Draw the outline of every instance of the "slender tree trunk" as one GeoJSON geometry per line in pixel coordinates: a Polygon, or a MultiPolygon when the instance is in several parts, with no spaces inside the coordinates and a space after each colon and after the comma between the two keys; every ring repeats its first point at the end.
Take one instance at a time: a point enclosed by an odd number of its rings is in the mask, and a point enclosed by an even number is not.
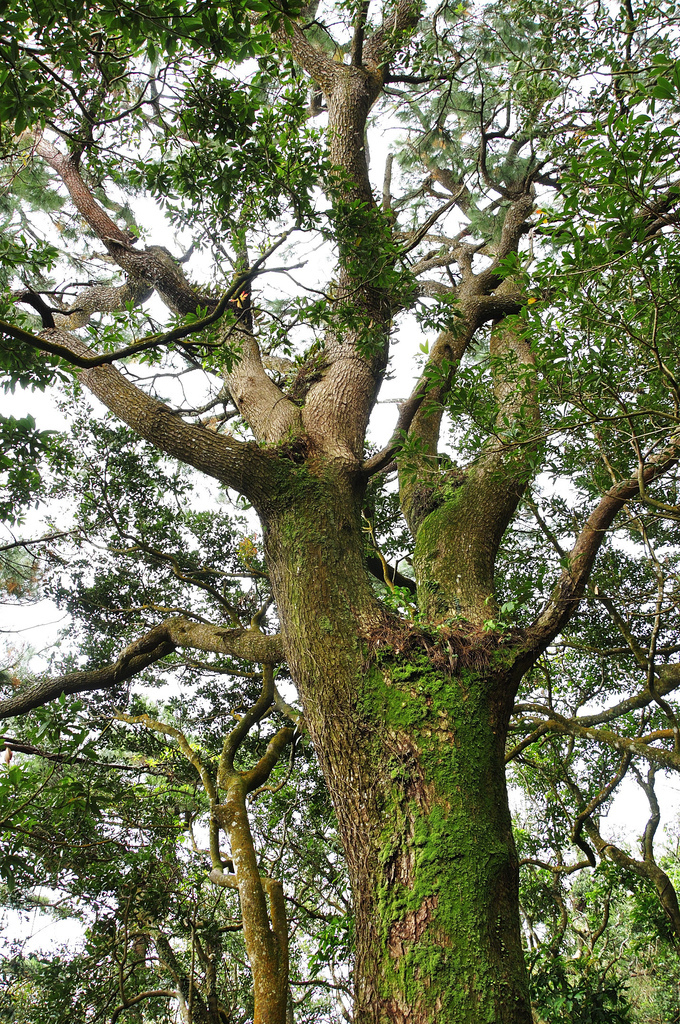
{"type": "Polygon", "coordinates": [[[515,687],[504,664],[510,662],[502,644],[478,628],[424,630],[389,614],[375,599],[364,569],[359,487],[353,489],[351,476],[307,464],[291,471],[285,499],[265,516],[266,545],[289,664],[303,699],[307,722],[336,807],[354,895],[356,918],[356,1024],[442,1024],[529,1024],[531,1018],[519,928],[517,865],[509,815],[503,761],[506,728],[515,687]]]}
{"type": "Polygon", "coordinates": [[[254,999],[254,1024],[285,1024],[288,990],[288,935],[282,884],[270,878],[265,885],[259,871],[246,806],[246,785],[236,774],[229,785],[224,803],[215,808],[217,818],[230,840],[240,900],[244,942],[253,975],[254,999]],[[267,907],[268,893],[271,910],[271,922],[267,907]]]}

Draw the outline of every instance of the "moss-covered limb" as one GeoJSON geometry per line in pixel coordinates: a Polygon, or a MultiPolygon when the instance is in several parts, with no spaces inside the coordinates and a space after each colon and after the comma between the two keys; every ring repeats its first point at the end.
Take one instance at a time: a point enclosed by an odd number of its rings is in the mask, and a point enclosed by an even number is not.
{"type": "Polygon", "coordinates": [[[440,487],[440,504],[422,519],[417,530],[414,564],[421,610],[431,619],[442,619],[458,615],[478,624],[495,617],[494,576],[495,559],[504,533],[516,509],[531,472],[536,453],[536,442],[523,439],[528,427],[534,429],[538,421],[534,358],[528,344],[510,322],[503,320],[491,332],[490,350],[493,382],[497,405],[495,433],[487,442],[480,456],[455,486],[440,487]]]}
{"type": "Polygon", "coordinates": [[[335,61],[311,42],[300,25],[292,23],[278,31],[279,38],[290,46],[293,58],[312,76],[325,95],[327,104],[330,173],[327,177],[327,194],[331,204],[330,214],[338,247],[338,271],[336,279],[336,321],[324,339],[324,370],[309,388],[301,415],[305,435],[317,449],[358,469],[362,463],[366,427],[387,362],[392,311],[400,289],[399,252],[392,239],[392,220],[376,205],[369,176],[365,140],[367,115],[382,90],[390,60],[403,48],[418,21],[421,4],[416,0],[399,0],[386,17],[386,22],[363,42],[363,25],[360,32],[360,61],[348,65],[335,61]]]}
{"type": "MultiPolygon", "coordinates": [[[[265,552],[282,628],[281,638],[287,661],[305,666],[305,674],[313,671],[315,678],[321,669],[311,660],[327,649],[329,656],[337,648],[337,636],[350,637],[362,629],[363,623],[380,617],[381,613],[370,583],[364,560],[365,540],[361,513],[364,495],[364,480],[333,459],[310,456],[304,464],[289,464],[279,484],[276,504],[262,510],[265,552]]],[[[359,659],[359,641],[355,639],[350,660],[352,674],[359,659]]]]}
{"type": "Polygon", "coordinates": [[[437,454],[444,407],[443,402],[456,370],[478,328],[477,315],[471,315],[463,318],[455,331],[442,331],[432,347],[426,368],[416,386],[413,395],[419,398],[417,410],[412,417],[408,434],[410,442],[405,453],[398,456],[400,502],[405,517],[414,538],[422,521],[434,505],[441,504],[441,490],[448,482],[441,476],[437,454]],[[424,389],[426,397],[420,397],[424,389]]]}
{"type": "Polygon", "coordinates": [[[269,742],[265,753],[250,771],[239,771],[234,768],[234,758],[250,729],[267,714],[274,700],[275,689],[272,666],[264,663],[262,688],[258,699],[240,720],[225,741],[218,769],[218,785],[225,795],[223,803],[212,802],[211,840],[212,880],[215,884],[238,889],[245,946],[252,972],[255,997],[255,1024],[285,1024],[288,989],[288,940],[285,907],[281,883],[260,876],[246,805],[246,796],[267,780],[286,745],[292,741],[295,730],[289,726],[279,729],[269,742]],[[228,837],[231,850],[231,873],[225,873],[219,849],[219,831],[215,825],[222,829],[228,837]],[[266,892],[271,906],[271,922],[268,914],[266,892]]]}
{"type": "Polygon", "coordinates": [[[262,689],[257,701],[240,719],[235,727],[226,738],[223,745],[218,771],[218,780],[221,787],[226,789],[234,769],[234,759],[235,755],[251,728],[265,716],[273,704],[275,688],[272,665],[263,664],[262,689]]]}
{"type": "Polygon", "coordinates": [[[293,469],[285,499],[265,520],[265,548],[288,664],[302,702],[306,724],[340,814],[346,819],[348,835],[357,817],[362,815],[363,793],[370,791],[371,779],[356,721],[355,710],[365,652],[362,637],[383,622],[386,614],[375,597],[364,562],[365,539],[361,515],[363,491],[351,476],[338,471],[333,462],[311,462],[293,469]],[[336,792],[336,780],[347,771],[350,762],[357,785],[353,792],[336,792]]]}
{"type": "Polygon", "coordinates": [[[488,464],[475,467],[442,503],[428,514],[419,526],[414,553],[414,563],[420,609],[427,618],[436,621],[460,617],[479,627],[495,617],[494,570],[497,553],[504,533],[521,497],[522,488],[513,471],[506,473],[502,465],[496,468],[488,464]]]}
{"type": "Polygon", "coordinates": [[[325,94],[328,111],[329,173],[326,180],[330,212],[338,248],[338,269],[335,285],[335,322],[324,339],[324,371],[309,387],[302,413],[304,432],[317,449],[359,467],[362,462],[366,427],[387,362],[392,312],[402,287],[399,251],[392,238],[392,218],[376,205],[369,176],[365,140],[367,116],[382,90],[390,60],[404,47],[420,16],[420,0],[400,0],[385,13],[386,22],[365,39],[361,27],[357,62],[347,65],[332,59],[309,40],[300,26],[293,24],[278,34],[289,43],[294,60],[307,70],[325,94]]]}
{"type": "Polygon", "coordinates": [[[376,728],[373,746],[377,815],[371,838],[376,848],[374,876],[363,888],[361,904],[357,906],[358,971],[361,982],[354,1015],[357,1022],[481,1024],[528,1024],[531,1020],[519,929],[516,856],[513,844],[502,759],[508,710],[505,680],[493,670],[494,655],[485,671],[465,670],[453,677],[434,668],[426,652],[402,659],[385,654],[366,676],[360,710],[376,728]]]}
{"type": "MultiPolygon", "coordinates": [[[[279,974],[285,973],[287,979],[289,966],[289,943],[288,924],[283,886],[279,880],[270,878],[264,878],[263,883],[269,899],[271,926],[279,964],[279,974]]],[[[288,987],[286,980],[286,995],[288,987]]]]}
{"type": "Polygon", "coordinates": [[[329,159],[332,169],[327,179],[332,221],[338,246],[338,271],[336,281],[335,323],[324,339],[325,368],[320,378],[310,385],[302,412],[303,430],[317,449],[352,462],[357,468],[362,464],[366,427],[387,362],[393,301],[398,274],[395,268],[397,253],[391,239],[391,222],[375,204],[368,172],[365,137],[368,112],[382,89],[382,71],[376,67],[357,67],[326,60],[317,50],[310,54],[297,29],[292,43],[302,63],[321,64],[330,74],[324,86],[328,109],[329,159]]]}
{"type": "MultiPolygon", "coordinates": [[[[485,270],[476,275],[472,270],[473,247],[461,245],[457,256],[462,277],[457,292],[462,319],[456,331],[439,337],[426,372],[438,371],[439,381],[414,417],[409,434],[413,443],[400,464],[400,492],[402,507],[416,542],[414,563],[421,610],[429,619],[442,619],[458,615],[478,624],[494,616],[494,565],[498,548],[530,475],[536,443],[527,443],[522,435],[527,424],[535,427],[538,418],[533,357],[528,345],[508,320],[506,303],[510,300],[512,313],[520,310],[522,299],[515,282],[485,270]],[[494,433],[473,465],[460,476],[438,470],[437,448],[445,399],[456,367],[479,327],[490,319],[498,319],[491,332],[490,359],[497,410],[494,433]]],[[[499,220],[498,250],[507,253],[518,245],[521,227],[532,205],[530,195],[513,201],[499,220]]]]}
{"type": "MultiPolygon", "coordinates": [[[[210,850],[212,869],[210,877],[215,884],[237,889],[240,899],[245,945],[253,975],[255,995],[255,1024],[285,1024],[286,1003],[288,990],[288,942],[285,906],[281,885],[273,880],[265,880],[260,876],[246,806],[246,795],[267,780],[285,746],[294,738],[294,728],[284,727],[272,737],[263,756],[251,771],[236,771],[233,765],[235,755],[251,727],[265,716],[273,702],[274,684],[272,666],[264,664],[263,669],[263,686],[259,699],[243,717],[225,741],[218,772],[219,787],[227,793],[223,804],[218,803],[218,788],[207,767],[181,731],[175,727],[155,720],[146,714],[135,716],[118,713],[115,718],[130,724],[139,724],[173,738],[199,775],[211,803],[210,850]],[[223,829],[230,840],[233,874],[226,874],[220,852],[219,827],[223,829]],[[271,924],[268,914],[265,888],[269,893],[272,910],[271,924]]],[[[208,1024],[208,1010],[204,1006],[205,1014],[191,1017],[192,1024],[208,1024]]]]}
{"type": "MultiPolygon", "coordinates": [[[[517,458],[517,472],[524,478],[526,470],[522,464],[526,459],[527,451],[533,456],[529,460],[532,465],[535,457],[535,445],[524,443],[524,435],[529,431],[534,434],[540,421],[537,397],[536,374],[536,361],[528,341],[519,328],[515,319],[505,318],[497,322],[491,331],[490,346],[491,372],[498,411],[496,417],[496,436],[484,450],[480,461],[491,460],[496,462],[500,459],[507,463],[509,453],[520,449],[517,458]]],[[[516,295],[517,287],[511,279],[507,279],[497,290],[497,294],[509,291],[516,295]]]]}
{"type": "MultiPolygon", "coordinates": [[[[254,1024],[285,1024],[288,987],[288,955],[287,928],[282,890],[279,883],[268,884],[260,874],[246,807],[247,786],[241,773],[235,773],[230,779],[224,803],[214,806],[214,813],[221,827],[229,837],[237,889],[239,894],[245,946],[252,971],[255,1001],[254,1024]],[[272,919],[270,923],[264,885],[269,885],[272,902],[272,919]]],[[[226,883],[214,877],[218,884],[226,883]]],[[[214,870],[211,877],[217,874],[214,870]]]]}
{"type": "MultiPolygon", "coordinates": [[[[481,326],[491,321],[502,322],[508,316],[520,311],[524,299],[513,279],[504,279],[499,269],[504,258],[517,250],[526,219],[534,203],[529,191],[516,197],[497,217],[496,235],[487,249],[495,254],[490,266],[477,273],[473,271],[473,259],[480,248],[459,240],[451,251],[450,262],[457,262],[461,280],[455,291],[460,319],[455,330],[443,333],[436,341],[419,385],[425,380],[430,380],[429,394],[415,413],[409,431],[415,453],[409,452],[400,475],[400,489],[403,511],[415,538],[421,522],[434,503],[439,503],[430,483],[436,464],[440,428],[446,400],[457,366],[481,326]]],[[[506,408],[499,413],[500,418],[510,411],[509,394],[499,395],[497,372],[494,383],[500,404],[506,408]]],[[[496,346],[501,350],[509,347],[504,339],[504,329],[497,333],[496,346]]],[[[459,184],[449,181],[446,187],[456,195],[460,192],[459,184]]],[[[524,363],[524,354],[517,349],[515,355],[524,363]]],[[[519,392],[525,395],[526,389],[523,384],[519,392]]],[[[492,350],[492,362],[496,361],[492,350]]]]}
{"type": "Polygon", "coordinates": [[[265,753],[252,770],[243,773],[247,792],[251,793],[256,789],[265,784],[285,747],[292,742],[295,734],[295,729],[290,727],[283,727],[270,739],[265,753]]]}

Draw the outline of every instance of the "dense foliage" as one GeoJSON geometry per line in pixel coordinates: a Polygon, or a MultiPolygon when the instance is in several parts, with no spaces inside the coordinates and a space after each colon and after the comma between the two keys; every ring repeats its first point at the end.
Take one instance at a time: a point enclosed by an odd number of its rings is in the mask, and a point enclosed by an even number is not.
{"type": "Polygon", "coordinates": [[[0,409],[0,584],[8,607],[48,599],[68,617],[57,643],[39,654],[9,637],[0,664],[6,752],[0,778],[2,903],[25,922],[38,910],[80,923],[82,943],[37,953],[10,942],[1,965],[0,1020],[183,1022],[302,1021],[527,1023],[525,968],[513,952],[512,921],[520,915],[535,1018],[547,1024],[679,1020],[677,856],[660,835],[662,778],[680,768],[678,601],[680,331],[680,62],[675,58],[678,12],[673,2],[456,4],[376,3],[87,3],[76,7],[32,0],[0,13],[0,366],[12,411],[0,409]],[[639,847],[607,826],[606,813],[622,786],[640,793],[639,847]],[[517,903],[512,838],[505,838],[501,736],[519,809],[513,823],[522,879],[517,903]],[[487,845],[501,880],[489,911],[473,850],[487,845]],[[43,394],[64,417],[60,434],[41,426],[43,394]]]}

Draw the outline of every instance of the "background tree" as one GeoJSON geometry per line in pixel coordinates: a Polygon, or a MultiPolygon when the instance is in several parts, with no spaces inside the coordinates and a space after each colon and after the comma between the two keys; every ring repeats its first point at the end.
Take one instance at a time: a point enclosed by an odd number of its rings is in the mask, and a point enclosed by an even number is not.
{"type": "MultiPolygon", "coordinates": [[[[127,921],[144,868],[135,864],[132,887],[112,896],[115,938],[105,955],[122,970],[118,1016],[171,995],[189,1020],[228,1020],[223,921],[211,910],[222,888],[237,890],[255,996],[253,1018],[282,1021],[288,1012],[281,888],[251,844],[244,797],[268,780],[286,745],[310,737],[334,807],[355,909],[354,1021],[528,1022],[532,1013],[520,934],[518,865],[506,793],[505,758],[551,786],[581,868],[609,858],[653,884],[672,926],[677,909],[654,853],[654,773],[680,766],[675,690],[677,383],[676,107],[680,79],[672,54],[675,11],[669,4],[607,12],[577,2],[555,13],[536,2],[473,9],[400,0],[392,5],[193,7],[172,3],[125,10],[98,4],[68,17],[48,4],[19,10],[1,38],[8,267],[1,357],[9,380],[41,387],[61,380],[75,431],[43,476],[77,508],[66,536],[45,541],[42,586],[74,616],[69,638],[48,673],[9,690],[1,714],[20,719],[7,744],[32,749],[48,735],[47,760],[103,762],[102,730],[141,724],[172,741],[202,815],[211,810],[201,874],[187,876],[186,855],[160,841],[151,905],[133,926],[156,959],[132,959],[127,921]],[[399,329],[412,332],[414,311],[425,333],[413,386],[390,435],[367,449],[367,432],[399,329]],[[637,859],[604,837],[598,814],[627,772],[636,772],[652,809],[642,856],[637,859]],[[186,246],[185,254],[146,240],[141,195],[156,197],[186,246]],[[368,163],[373,123],[400,130],[378,194],[368,163]],[[186,698],[149,708],[139,687],[158,685],[168,672],[187,685],[186,698]],[[224,509],[235,493],[258,514],[259,537],[229,523],[224,509]],[[98,420],[81,404],[84,387],[129,428],[98,420]],[[197,512],[185,470],[167,469],[162,452],[205,478],[197,512]],[[211,878],[201,934],[188,908],[211,878]],[[299,707],[274,684],[286,671],[296,687],[299,707]],[[316,247],[330,263],[315,274],[302,267],[316,247]],[[173,895],[176,872],[187,880],[187,904],[173,895]]],[[[17,437],[4,468],[19,500],[37,485],[35,458],[52,443],[26,419],[2,427],[17,437]]],[[[320,901],[320,948],[301,969],[349,935],[345,908],[320,901]]],[[[150,818],[189,835],[197,810],[176,816],[161,789],[150,818]]]]}

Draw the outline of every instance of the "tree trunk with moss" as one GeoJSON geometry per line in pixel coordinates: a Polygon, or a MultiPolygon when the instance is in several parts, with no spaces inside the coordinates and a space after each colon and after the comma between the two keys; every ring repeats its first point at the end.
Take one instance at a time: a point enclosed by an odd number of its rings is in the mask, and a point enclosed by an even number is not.
{"type": "MultiPolygon", "coordinates": [[[[60,694],[112,687],[181,647],[273,665],[287,661],[336,810],[354,895],[356,920],[356,1024],[530,1024],[531,1013],[520,939],[517,868],[504,775],[504,750],[509,717],[519,681],[574,614],[606,532],[624,505],[678,461],[677,441],[645,462],[634,477],[614,483],[599,500],[561,564],[551,599],[526,631],[504,627],[496,602],[494,562],[536,462],[538,416],[533,355],[512,318],[526,303],[519,284],[506,274],[532,224],[535,170],[506,175],[481,263],[481,245],[466,243],[464,230],[451,243],[458,276],[446,294],[456,303],[457,325],[442,332],[428,353],[427,367],[401,408],[394,435],[381,452],[365,458],[366,430],[387,366],[394,314],[410,303],[418,283],[403,259],[436,221],[408,235],[395,231],[387,194],[379,207],[369,181],[365,144],[366,118],[420,17],[420,3],[402,0],[384,7],[382,24],[368,30],[368,4],[358,4],[349,64],[317,45],[314,32],[294,20],[278,19],[271,29],[286,54],[308,75],[328,109],[328,221],[338,255],[324,330],[299,370],[298,389],[267,374],[257,336],[240,319],[222,328],[204,320],[191,326],[215,329],[207,352],[225,342],[224,386],[249,433],[247,441],[186,421],[113,367],[114,354],[95,352],[68,330],[82,321],[50,314],[40,338],[6,324],[9,337],[70,361],[84,386],[150,444],[245,496],[259,513],[281,637],[176,616],[154,627],[107,668],[71,674],[8,698],[0,709],[5,717],[40,706],[60,694]],[[380,602],[368,571],[362,513],[369,479],[395,465],[398,470],[401,507],[411,535],[418,616],[399,616],[380,602]],[[466,468],[446,469],[437,456],[442,418],[459,363],[483,328],[489,328],[488,436],[466,468]]],[[[239,888],[250,967],[262,966],[257,1020],[280,1024],[286,1013],[287,964],[282,891],[271,882],[269,912],[244,812],[246,787],[233,772],[233,755],[213,801],[239,861],[234,881],[225,877],[217,842],[212,879],[239,888]]],[[[34,150],[60,178],[74,205],[120,268],[135,281],[108,301],[124,302],[153,286],[171,309],[182,315],[226,305],[259,271],[257,266],[220,300],[199,293],[155,247],[137,251],[93,197],[79,171],[81,152],[68,157],[35,131],[34,150]]],[[[433,164],[431,178],[447,189],[453,207],[467,186],[433,164]]]]}
{"type": "Polygon", "coordinates": [[[531,1020],[519,928],[517,869],[504,776],[505,735],[516,684],[514,646],[477,625],[419,626],[391,615],[376,601],[364,567],[360,484],[320,460],[316,465],[291,466],[278,511],[266,516],[266,548],[282,624],[287,658],[304,702],[307,723],[333,797],[353,888],[356,911],[356,1022],[464,1022],[525,1024],[531,1020]]]}

